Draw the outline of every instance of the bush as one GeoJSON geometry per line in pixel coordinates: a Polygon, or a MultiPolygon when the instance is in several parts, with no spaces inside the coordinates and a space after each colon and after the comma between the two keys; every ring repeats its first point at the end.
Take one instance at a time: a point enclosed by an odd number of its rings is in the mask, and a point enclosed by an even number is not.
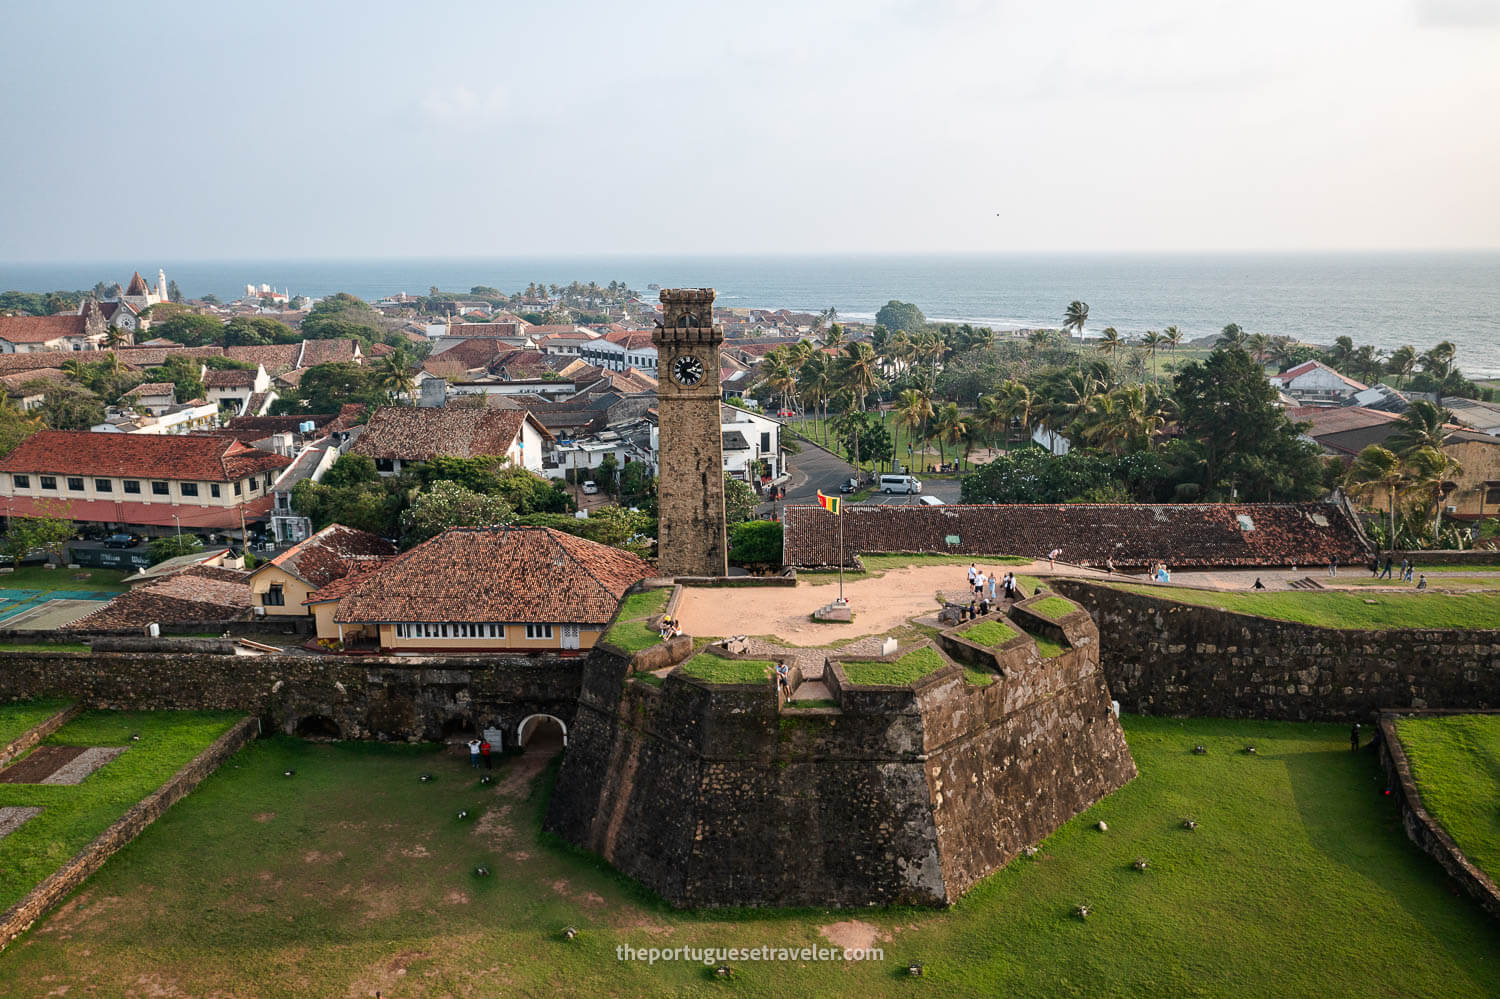
{"type": "Polygon", "coordinates": [[[782,561],[783,541],[783,524],[772,521],[749,521],[731,525],[730,532],[730,560],[737,564],[763,564],[780,565],[782,561]]]}

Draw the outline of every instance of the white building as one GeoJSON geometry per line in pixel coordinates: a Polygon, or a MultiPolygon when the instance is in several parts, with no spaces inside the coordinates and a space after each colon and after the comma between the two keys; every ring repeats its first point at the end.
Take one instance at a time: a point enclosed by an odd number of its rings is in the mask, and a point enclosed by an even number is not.
{"type": "Polygon", "coordinates": [[[1307,361],[1270,378],[1270,383],[1304,405],[1339,404],[1359,392],[1365,391],[1368,386],[1347,377],[1318,361],[1307,361]]]}
{"type": "MultiPolygon", "coordinates": [[[[724,472],[754,485],[766,481],[774,482],[785,476],[785,467],[780,445],[781,424],[774,420],[738,407],[721,404],[721,430],[723,437],[724,472]]],[[[659,467],[659,425],[653,425],[650,439],[654,466],[659,467]]]]}

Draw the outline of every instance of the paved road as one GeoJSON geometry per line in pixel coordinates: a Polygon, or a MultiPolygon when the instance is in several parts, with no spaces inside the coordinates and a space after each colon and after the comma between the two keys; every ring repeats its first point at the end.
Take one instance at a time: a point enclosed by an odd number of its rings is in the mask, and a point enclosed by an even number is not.
{"type": "MultiPolygon", "coordinates": [[[[840,483],[854,475],[853,466],[834,455],[804,441],[798,441],[802,449],[800,454],[790,456],[788,461],[789,479],[786,485],[786,499],[782,502],[797,505],[809,505],[817,503],[816,494],[820,489],[826,493],[836,493],[840,483]]],[[[768,515],[772,509],[772,504],[763,504],[759,511],[768,515]]]]}

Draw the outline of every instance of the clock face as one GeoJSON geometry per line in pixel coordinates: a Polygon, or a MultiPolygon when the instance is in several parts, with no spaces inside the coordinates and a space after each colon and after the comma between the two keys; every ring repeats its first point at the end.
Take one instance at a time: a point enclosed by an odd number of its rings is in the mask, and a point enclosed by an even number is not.
{"type": "Polygon", "coordinates": [[[681,384],[691,386],[701,381],[704,375],[704,367],[702,362],[696,357],[692,355],[681,355],[675,361],[672,368],[673,378],[681,384]]]}

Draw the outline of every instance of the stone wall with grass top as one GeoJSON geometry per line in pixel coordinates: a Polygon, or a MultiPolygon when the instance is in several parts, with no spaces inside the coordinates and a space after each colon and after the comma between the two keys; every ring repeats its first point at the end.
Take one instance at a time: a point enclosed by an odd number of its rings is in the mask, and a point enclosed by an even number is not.
{"type": "Polygon", "coordinates": [[[193,790],[226,759],[255,737],[261,728],[256,718],[246,718],[236,724],[155,791],[139,802],[0,917],[0,949],[6,946],[61,900],[79,887],[116,852],[131,841],[175,803],[193,790]]]}
{"type": "Polygon", "coordinates": [[[1441,629],[1344,630],[1270,619],[1195,605],[1062,576],[1048,582],[1055,591],[1087,607],[1100,631],[1102,667],[1113,695],[1127,711],[1146,714],[1299,720],[1369,720],[1381,709],[1500,708],[1500,631],[1441,629]]]}
{"type": "Polygon", "coordinates": [[[1087,615],[1079,611],[1070,622],[1079,641],[1060,658],[1044,659],[1032,648],[983,686],[966,681],[963,668],[947,660],[927,675],[897,686],[851,684],[835,658],[823,674],[836,708],[782,711],[773,682],[712,684],[675,669],[658,687],[632,678],[627,660],[598,648],[586,664],[570,745],[546,817],[546,829],[598,854],[676,906],[848,906],[878,904],[944,905],[1136,773],[1098,669],[1098,647],[1087,615]]]}

